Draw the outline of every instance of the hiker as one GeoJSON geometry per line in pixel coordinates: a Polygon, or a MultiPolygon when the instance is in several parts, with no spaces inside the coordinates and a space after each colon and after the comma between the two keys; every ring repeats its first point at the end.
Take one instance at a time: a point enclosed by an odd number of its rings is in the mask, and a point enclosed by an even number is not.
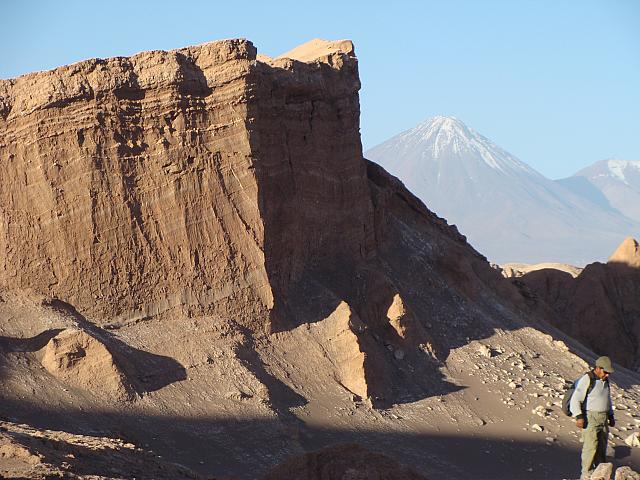
{"type": "Polygon", "coordinates": [[[571,398],[570,407],[571,414],[576,420],[576,425],[582,429],[582,438],[583,444],[581,456],[582,471],[580,479],[589,478],[591,472],[597,465],[606,461],[606,454],[609,426],[613,427],[615,423],[608,376],[614,371],[610,358],[606,356],[601,356],[596,360],[594,368],[578,380],[575,391],[571,398]]]}

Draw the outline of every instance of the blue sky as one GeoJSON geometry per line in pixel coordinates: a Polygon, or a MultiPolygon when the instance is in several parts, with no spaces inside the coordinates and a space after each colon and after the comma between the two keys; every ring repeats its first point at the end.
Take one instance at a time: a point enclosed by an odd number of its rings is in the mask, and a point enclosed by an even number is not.
{"type": "Polygon", "coordinates": [[[433,115],[453,115],[552,179],[564,177],[595,161],[611,157],[640,161],[640,0],[459,0],[378,2],[318,0],[314,2],[292,1],[119,1],[48,1],[6,0],[0,4],[0,78],[8,78],[93,57],[128,55],[147,49],[170,49],[224,38],[243,37],[252,41],[261,53],[275,56],[313,38],[353,39],[359,60],[361,80],[361,130],[365,150],[433,115]]]}

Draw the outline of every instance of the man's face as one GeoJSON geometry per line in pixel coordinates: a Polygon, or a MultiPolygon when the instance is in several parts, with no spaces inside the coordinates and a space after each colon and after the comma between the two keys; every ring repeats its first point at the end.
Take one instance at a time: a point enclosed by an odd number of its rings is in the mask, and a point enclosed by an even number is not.
{"type": "Polygon", "coordinates": [[[594,371],[596,375],[600,380],[604,380],[608,378],[610,374],[610,373],[605,371],[603,368],[599,367],[595,367],[594,371]]]}

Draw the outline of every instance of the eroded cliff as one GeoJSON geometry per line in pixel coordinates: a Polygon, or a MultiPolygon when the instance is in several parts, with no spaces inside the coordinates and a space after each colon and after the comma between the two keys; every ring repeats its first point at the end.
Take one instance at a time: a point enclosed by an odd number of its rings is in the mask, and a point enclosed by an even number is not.
{"type": "Polygon", "coordinates": [[[243,305],[264,306],[272,301],[264,268],[263,235],[247,125],[248,78],[257,52],[247,41],[225,41],[169,52],[147,52],[132,57],[86,61],[49,72],[37,73],[2,83],[1,152],[0,246],[2,262],[0,284],[14,288],[31,288],[66,301],[93,316],[95,322],[116,324],[156,314],[173,308],[202,311],[233,310],[239,296],[246,299],[243,305]]]}

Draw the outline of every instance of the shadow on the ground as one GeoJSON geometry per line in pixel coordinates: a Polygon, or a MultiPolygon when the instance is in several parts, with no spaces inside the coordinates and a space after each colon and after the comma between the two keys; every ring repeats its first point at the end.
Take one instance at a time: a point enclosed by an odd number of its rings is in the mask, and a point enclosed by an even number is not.
{"type": "Polygon", "coordinates": [[[34,352],[43,348],[51,339],[64,330],[65,329],[51,329],[42,332],[34,337],[26,338],[17,338],[0,336],[0,353],[19,352],[34,352]]]}
{"type": "MultiPolygon", "coordinates": [[[[273,467],[294,456],[328,446],[346,443],[356,443],[371,451],[383,453],[431,479],[458,479],[490,480],[578,478],[579,465],[578,444],[566,444],[562,441],[549,444],[541,441],[530,441],[506,437],[467,436],[453,433],[437,433],[423,434],[367,429],[350,430],[326,429],[302,424],[295,430],[284,428],[281,422],[261,419],[225,419],[152,416],[131,412],[114,413],[67,410],[47,411],[34,403],[29,405],[5,398],[1,405],[0,415],[10,417],[12,421],[27,423],[39,429],[63,430],[70,433],[119,438],[132,442],[162,457],[163,461],[180,463],[206,476],[232,476],[243,479],[261,478],[273,467]],[[92,430],[80,429],[76,425],[92,425],[92,430]]],[[[113,452],[107,449],[103,453],[89,452],[75,458],[64,457],[71,466],[70,472],[83,475],[105,474],[105,466],[113,452]]],[[[617,465],[628,464],[634,468],[638,458],[620,450],[614,461],[617,465]]],[[[137,478],[152,478],[151,473],[138,473],[137,478]]],[[[57,448],[64,451],[67,446],[60,444],[57,448]]],[[[52,457],[44,461],[58,461],[52,457]]]]}
{"type": "MultiPolygon", "coordinates": [[[[71,305],[58,299],[47,301],[44,305],[74,319],[79,327],[104,343],[120,366],[124,369],[139,394],[155,391],[177,381],[186,379],[186,369],[174,359],[166,356],[158,355],[134,348],[126,344],[109,332],[98,327],[88,320],[71,305]]],[[[0,362],[4,362],[2,354],[17,352],[32,353],[44,348],[51,339],[65,329],[50,329],[30,338],[0,337],[0,362]]],[[[0,363],[0,373],[3,367],[0,363]]]]}

